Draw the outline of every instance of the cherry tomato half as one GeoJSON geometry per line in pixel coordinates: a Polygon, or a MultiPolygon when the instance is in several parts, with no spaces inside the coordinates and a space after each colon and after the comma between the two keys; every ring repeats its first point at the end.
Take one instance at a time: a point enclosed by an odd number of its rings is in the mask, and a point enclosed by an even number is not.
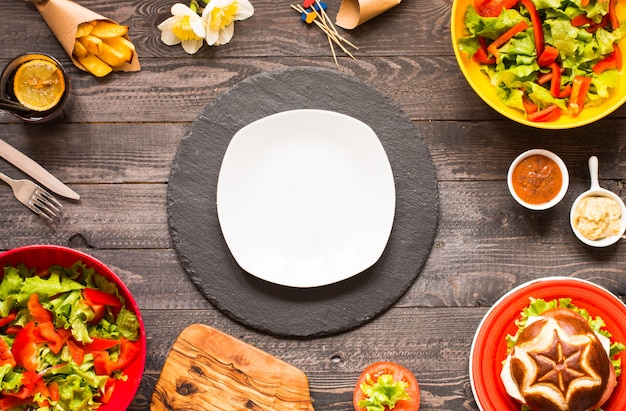
{"type": "MultiPolygon", "coordinates": [[[[365,399],[365,395],[360,388],[362,383],[366,383],[368,373],[375,383],[380,375],[389,374],[393,376],[394,380],[399,381],[403,381],[408,384],[406,391],[411,399],[398,401],[392,411],[418,411],[420,403],[420,392],[418,383],[412,372],[400,365],[392,362],[377,362],[366,367],[360,376],[356,385],[353,396],[353,404],[355,411],[366,411],[366,409],[358,406],[359,401],[365,399]]],[[[389,408],[385,407],[385,411],[389,408]]]]}

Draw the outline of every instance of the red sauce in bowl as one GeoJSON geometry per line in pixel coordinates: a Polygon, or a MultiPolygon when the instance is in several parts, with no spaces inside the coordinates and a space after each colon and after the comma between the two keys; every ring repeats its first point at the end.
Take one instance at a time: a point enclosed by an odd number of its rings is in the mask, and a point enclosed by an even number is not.
{"type": "Polygon", "coordinates": [[[522,159],[513,171],[512,178],[512,182],[515,192],[522,201],[534,205],[546,203],[556,197],[560,190],[563,183],[563,177],[560,169],[556,162],[546,156],[538,154],[534,154],[522,159]]]}

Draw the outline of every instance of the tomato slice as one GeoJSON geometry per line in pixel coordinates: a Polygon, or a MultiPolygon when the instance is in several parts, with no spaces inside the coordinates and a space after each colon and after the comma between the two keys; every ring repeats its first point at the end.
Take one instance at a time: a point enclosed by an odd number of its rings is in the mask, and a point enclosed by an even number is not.
{"type": "MultiPolygon", "coordinates": [[[[397,363],[389,362],[377,362],[366,367],[360,376],[353,394],[353,404],[355,411],[367,411],[367,409],[358,406],[359,401],[366,399],[366,396],[361,389],[360,386],[368,380],[368,374],[375,383],[381,375],[392,375],[395,381],[402,381],[408,384],[406,391],[411,400],[401,400],[396,403],[392,411],[418,411],[420,403],[420,392],[418,383],[412,372],[397,363]]],[[[391,409],[385,405],[385,411],[391,409]]]]}

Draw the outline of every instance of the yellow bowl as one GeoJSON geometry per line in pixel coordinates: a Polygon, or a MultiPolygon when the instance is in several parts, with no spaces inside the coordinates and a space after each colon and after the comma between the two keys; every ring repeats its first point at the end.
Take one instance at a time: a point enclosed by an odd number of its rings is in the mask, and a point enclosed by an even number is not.
{"type": "MultiPolygon", "coordinates": [[[[458,47],[458,40],[465,35],[465,26],[464,21],[467,7],[473,4],[475,0],[454,0],[451,15],[451,36],[455,55],[460,68],[468,83],[481,98],[496,111],[508,118],[531,127],[547,129],[567,129],[581,126],[591,123],[608,115],[620,107],[626,100],[626,80],[621,78],[617,87],[610,91],[610,97],[599,106],[585,108],[578,116],[573,117],[564,113],[559,120],[552,122],[536,122],[528,121],[522,111],[505,105],[496,94],[496,88],[491,84],[488,75],[480,71],[480,64],[468,57],[467,53],[460,51],[458,47]]],[[[621,22],[626,20],[626,7],[623,2],[618,2],[616,12],[621,22]]],[[[619,43],[622,50],[626,50],[626,38],[619,43]]],[[[626,53],[622,53],[622,60],[626,60],[626,53]]]]}

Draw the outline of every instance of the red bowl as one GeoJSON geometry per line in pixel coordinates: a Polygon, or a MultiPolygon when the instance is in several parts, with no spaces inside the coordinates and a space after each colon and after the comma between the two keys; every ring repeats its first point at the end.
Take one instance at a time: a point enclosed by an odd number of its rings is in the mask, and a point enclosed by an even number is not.
{"type": "Polygon", "coordinates": [[[125,381],[119,381],[116,385],[115,391],[110,402],[100,407],[98,411],[114,411],[125,410],[131,403],[139,387],[144,369],[146,357],[146,338],[144,324],[138,307],[129,290],[117,275],[103,263],[85,253],[66,247],[51,245],[32,245],[13,249],[0,254],[0,266],[24,264],[29,268],[46,268],[55,264],[68,267],[80,260],[89,267],[93,267],[97,273],[115,283],[121,295],[125,300],[127,309],[136,314],[140,327],[140,337],[139,342],[141,349],[141,353],[124,371],[129,378],[125,381]]]}
{"type": "MultiPolygon", "coordinates": [[[[530,297],[548,300],[569,297],[577,307],[586,309],[592,317],[600,316],[606,323],[605,329],[612,334],[611,341],[626,343],[626,330],[623,326],[626,322],[626,306],[615,296],[604,288],[585,280],[566,277],[550,277],[536,280],[523,284],[510,291],[500,298],[486,314],[477,329],[470,351],[469,369],[471,386],[479,409],[483,411],[520,411],[520,404],[507,394],[500,378],[502,363],[506,356],[507,348],[505,338],[508,334],[513,335],[518,331],[515,322],[523,309],[528,306],[530,297]]],[[[621,376],[609,400],[602,407],[604,411],[622,411],[626,409],[626,384],[621,376]]],[[[626,355],[621,353],[622,364],[626,364],[626,355]]]]}

